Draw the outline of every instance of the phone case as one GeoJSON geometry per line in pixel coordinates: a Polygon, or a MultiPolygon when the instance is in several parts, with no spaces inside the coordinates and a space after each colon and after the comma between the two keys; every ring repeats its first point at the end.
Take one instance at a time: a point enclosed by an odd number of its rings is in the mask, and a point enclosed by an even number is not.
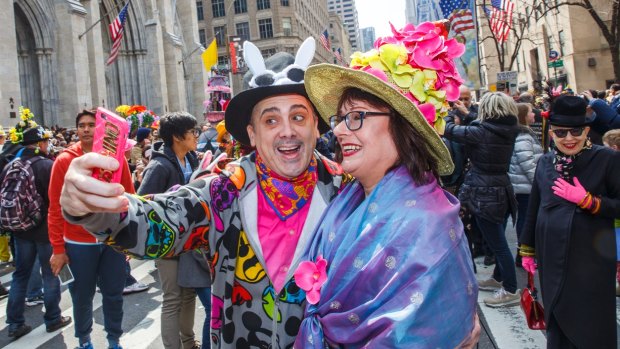
{"type": "MultiPolygon", "coordinates": [[[[96,114],[96,127],[94,135],[93,146],[92,151],[115,158],[121,165],[124,160],[124,150],[128,135],[129,127],[126,120],[106,109],[99,107],[96,114]]],[[[93,170],[93,177],[106,182],[120,183],[122,172],[122,164],[116,171],[112,171],[97,169],[93,170]]]]}
{"type": "Polygon", "coordinates": [[[61,285],[65,285],[70,283],[74,281],[74,277],[70,268],[68,264],[65,264],[58,275],[61,285]]]}

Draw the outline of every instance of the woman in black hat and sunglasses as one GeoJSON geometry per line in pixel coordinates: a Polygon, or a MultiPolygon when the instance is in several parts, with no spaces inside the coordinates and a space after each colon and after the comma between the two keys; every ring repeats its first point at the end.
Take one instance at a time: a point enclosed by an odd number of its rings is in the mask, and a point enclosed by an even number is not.
{"type": "Polygon", "coordinates": [[[587,102],[578,96],[562,96],[556,100],[549,119],[552,150],[543,156],[538,163],[524,229],[520,238],[523,268],[532,273],[536,270],[535,257],[538,264],[547,329],[548,348],[616,348],[617,344],[614,276],[616,256],[614,226],[614,218],[620,215],[620,153],[591,143],[588,138],[590,120],[586,116],[587,102]]]}

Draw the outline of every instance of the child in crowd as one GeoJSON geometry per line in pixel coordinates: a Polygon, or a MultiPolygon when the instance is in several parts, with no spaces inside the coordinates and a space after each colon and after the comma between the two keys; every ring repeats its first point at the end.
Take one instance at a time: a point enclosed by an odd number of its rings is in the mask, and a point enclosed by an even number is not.
{"type": "MultiPolygon", "coordinates": [[[[605,146],[610,148],[616,151],[620,151],[620,129],[615,129],[609,131],[604,134],[603,138],[603,142],[605,146]]],[[[620,296],[620,218],[615,220],[616,243],[617,247],[617,256],[618,260],[617,265],[617,272],[616,276],[617,280],[616,289],[616,296],[620,296]]]]}

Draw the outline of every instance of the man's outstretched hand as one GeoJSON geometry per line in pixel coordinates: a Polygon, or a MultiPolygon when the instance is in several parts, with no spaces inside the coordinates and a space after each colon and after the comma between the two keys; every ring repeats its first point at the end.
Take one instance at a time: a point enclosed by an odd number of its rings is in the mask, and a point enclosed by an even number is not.
{"type": "Polygon", "coordinates": [[[92,172],[94,168],[99,168],[112,171],[118,168],[119,164],[115,159],[95,153],[89,153],[77,158],[72,161],[65,176],[65,180],[60,199],[60,204],[65,212],[73,216],[83,216],[90,213],[99,212],[123,212],[127,211],[129,202],[127,198],[123,196],[124,188],[121,184],[115,183],[107,183],[99,180],[92,177],[92,172]]]}

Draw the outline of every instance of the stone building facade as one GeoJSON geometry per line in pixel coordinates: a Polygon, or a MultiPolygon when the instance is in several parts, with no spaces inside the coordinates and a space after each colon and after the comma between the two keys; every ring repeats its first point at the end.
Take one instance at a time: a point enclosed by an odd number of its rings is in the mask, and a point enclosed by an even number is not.
{"type": "MultiPolygon", "coordinates": [[[[237,50],[237,56],[242,57],[242,45],[244,41],[249,40],[259,48],[265,58],[282,51],[290,53],[294,55],[301,44],[307,37],[313,36],[317,41],[314,63],[326,62],[331,61],[332,54],[325,49],[318,41],[319,36],[328,25],[328,19],[327,6],[325,0],[306,0],[302,1],[286,0],[196,0],[199,39],[204,45],[208,45],[215,37],[218,45],[218,68],[224,70],[229,69],[229,41],[234,40],[238,43],[237,50]]],[[[239,71],[236,75],[231,74],[233,93],[241,92],[243,75],[246,71],[242,61],[239,61],[239,71]]]]}
{"type": "Polygon", "coordinates": [[[341,16],[348,33],[351,45],[354,51],[360,50],[361,48],[359,34],[359,24],[357,8],[356,9],[355,0],[327,0],[329,12],[334,12],[341,16]]]}
{"type": "MultiPolygon", "coordinates": [[[[343,64],[344,63],[348,65],[350,61],[350,56],[352,55],[353,51],[349,38],[347,29],[343,23],[340,15],[333,12],[329,12],[329,27],[328,32],[329,32],[332,49],[334,51],[341,47],[343,64]]],[[[330,63],[338,64],[335,54],[331,58],[330,63]]]]}
{"type": "Polygon", "coordinates": [[[108,27],[125,3],[121,0],[82,1],[72,0],[0,0],[0,6],[6,10],[0,11],[0,21],[5,28],[0,35],[0,123],[6,127],[14,125],[18,120],[17,110],[20,105],[28,106],[34,113],[39,124],[74,127],[76,113],[82,109],[100,105],[113,110],[118,104],[143,104],[159,115],[169,111],[186,110],[198,117],[202,115],[206,75],[200,57],[195,1],[191,0],[165,0],[161,1],[135,0],[130,3],[120,53],[115,63],[105,66],[111,45],[108,27]],[[83,35],[92,24],[92,29],[83,35]]]}
{"type": "Polygon", "coordinates": [[[368,27],[360,29],[360,39],[361,45],[360,50],[364,52],[373,49],[375,40],[376,40],[375,29],[374,27],[368,27]]]}
{"type": "MultiPolygon", "coordinates": [[[[562,84],[564,88],[568,85],[578,93],[586,89],[594,89],[601,90],[607,88],[613,81],[614,76],[609,46],[591,15],[583,8],[575,6],[561,6],[557,9],[548,11],[545,2],[527,0],[515,2],[514,25],[523,29],[523,37],[514,64],[510,70],[518,71],[518,88],[521,92],[540,86],[541,80],[547,79],[562,84]],[[549,55],[550,51],[559,52],[561,63],[552,64],[549,55]]],[[[485,40],[481,46],[480,55],[481,59],[482,85],[486,85],[492,90],[496,81],[496,75],[500,69],[493,40],[485,40]]],[[[611,24],[612,2],[607,0],[591,0],[593,6],[607,24],[611,24]]],[[[480,10],[478,20],[481,39],[489,35],[488,22],[482,10],[480,10]]],[[[506,45],[508,58],[512,54],[516,43],[512,32],[506,45]]]]}

